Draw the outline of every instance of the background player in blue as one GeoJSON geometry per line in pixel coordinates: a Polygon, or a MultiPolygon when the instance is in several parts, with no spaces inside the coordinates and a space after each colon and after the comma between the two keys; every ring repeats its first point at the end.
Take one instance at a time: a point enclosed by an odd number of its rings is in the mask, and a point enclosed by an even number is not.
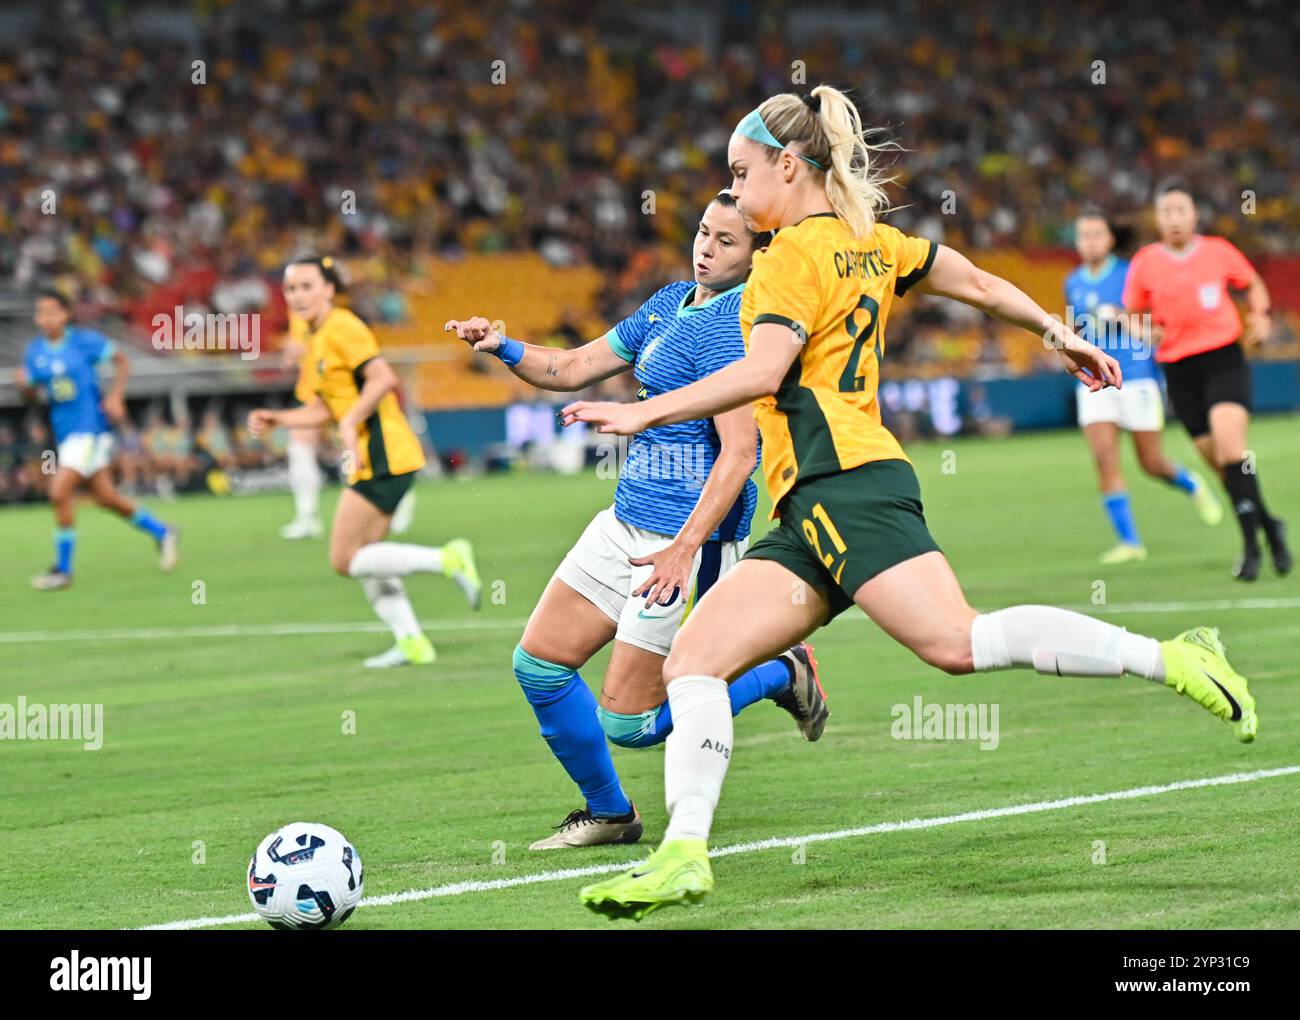
{"type": "Polygon", "coordinates": [[[1105,510],[1119,542],[1100,557],[1102,564],[1113,564],[1145,560],[1147,554],[1137,529],[1120,464],[1120,429],[1130,432],[1142,471],[1188,493],[1206,524],[1218,524],[1224,513],[1214,494],[1199,475],[1171,462],[1163,452],[1164,402],[1159,370],[1151,349],[1131,340],[1122,325],[1124,285],[1128,263],[1114,255],[1115,237],[1102,211],[1090,208],[1083,211],[1075,223],[1076,250],[1083,262],[1065,280],[1067,321],[1080,336],[1104,350],[1121,364],[1124,384],[1122,389],[1109,388],[1092,393],[1082,385],[1077,388],[1077,418],[1094,456],[1105,510]]]}
{"type": "Polygon", "coordinates": [[[48,572],[32,579],[33,587],[44,591],[65,588],[71,583],[75,545],[74,497],[79,486],[86,481],[91,498],[100,506],[113,511],[153,538],[160,550],[161,569],[170,571],[177,561],[177,533],[115,489],[109,469],[114,441],[109,422],[125,418],[124,394],[128,361],[110,339],[95,331],[71,325],[67,298],[58,291],[46,290],[37,295],[34,320],[42,335],[29,343],[15,381],[30,399],[42,390],[48,399],[50,420],[57,447],[57,471],[48,490],[56,521],[55,561],[48,572]],[[98,378],[99,365],[111,360],[117,373],[107,394],[101,396],[98,378]]]}
{"type": "MultiPolygon", "coordinates": [[[[749,405],[712,418],[648,430],[632,439],[616,488],[614,505],[595,516],[549,582],[514,652],[514,670],[552,751],[587,799],[583,807],[567,815],[554,834],[531,845],[536,850],[637,841],[644,830],[638,812],[621,787],[605,738],[624,747],[647,747],[665,740],[673,727],[661,672],[673,638],[689,608],[745,551],[758,492],[750,477],[757,463],[757,430],[749,405]],[[577,671],[612,639],[614,645],[598,704],[577,671]]],[[[524,380],[549,390],[574,391],[632,368],[641,399],[686,385],[744,357],[738,305],[758,239],[746,229],[729,193],[723,192],[706,207],[693,247],[695,280],[670,283],[602,337],[572,351],[529,345],[500,335],[484,317],[446,323],[479,351],[494,353],[524,380]]],[[[818,740],[828,714],[809,645],[800,644],[740,677],[731,687],[732,714],[766,697],[794,716],[806,740],[818,740]]]]}

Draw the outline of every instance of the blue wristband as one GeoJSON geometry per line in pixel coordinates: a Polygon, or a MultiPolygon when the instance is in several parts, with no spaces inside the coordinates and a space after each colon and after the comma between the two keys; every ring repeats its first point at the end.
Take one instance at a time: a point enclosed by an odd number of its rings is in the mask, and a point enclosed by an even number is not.
{"type": "Polygon", "coordinates": [[[492,353],[507,366],[515,367],[522,359],[525,352],[525,345],[521,342],[502,335],[500,344],[492,353]]]}

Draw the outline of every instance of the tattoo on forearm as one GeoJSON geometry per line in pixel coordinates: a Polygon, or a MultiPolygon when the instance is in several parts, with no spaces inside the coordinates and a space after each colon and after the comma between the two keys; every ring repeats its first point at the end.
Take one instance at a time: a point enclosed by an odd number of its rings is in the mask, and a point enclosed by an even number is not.
{"type": "Polygon", "coordinates": [[[548,365],[545,373],[549,376],[558,376],[557,357],[553,353],[548,359],[548,365]]]}
{"type": "Polygon", "coordinates": [[[585,365],[590,366],[594,364],[594,357],[591,353],[585,356],[585,365]]]}

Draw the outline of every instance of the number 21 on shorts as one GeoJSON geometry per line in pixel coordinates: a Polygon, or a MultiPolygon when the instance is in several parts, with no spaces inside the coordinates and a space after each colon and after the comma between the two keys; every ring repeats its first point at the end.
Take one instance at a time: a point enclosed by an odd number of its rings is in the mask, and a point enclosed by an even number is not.
{"type": "Polygon", "coordinates": [[[847,545],[819,501],[812,507],[812,519],[806,518],[802,520],[802,529],[805,537],[815,550],[818,557],[831,573],[838,584],[846,562],[847,545]],[[823,552],[818,528],[814,520],[822,525],[837,555],[823,552]],[[836,564],[836,556],[840,558],[836,564]]]}

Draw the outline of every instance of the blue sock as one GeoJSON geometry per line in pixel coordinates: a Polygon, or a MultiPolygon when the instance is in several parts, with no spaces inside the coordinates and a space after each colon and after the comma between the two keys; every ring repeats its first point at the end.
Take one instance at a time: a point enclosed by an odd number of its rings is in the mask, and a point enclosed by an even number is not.
{"type": "Polygon", "coordinates": [[[593,816],[606,818],[627,815],[633,807],[622,789],[597,712],[597,702],[577,671],[536,658],[517,645],[513,658],[514,672],[540,724],[540,731],[554,755],[581,791],[593,816]]]}
{"type": "MultiPolygon", "coordinates": [[[[751,705],[761,700],[772,698],[789,688],[791,681],[790,667],[784,659],[777,658],[761,664],[745,673],[728,687],[733,717],[751,705]]],[[[669,703],[665,701],[655,712],[653,723],[643,727],[635,737],[627,741],[617,740],[625,746],[646,747],[663,742],[673,730],[672,714],[669,703]]]]}
{"type": "Polygon", "coordinates": [[[1141,545],[1132,512],[1128,493],[1122,491],[1103,495],[1103,504],[1117,535],[1122,543],[1132,545],[1141,545]]]}
{"type": "Polygon", "coordinates": [[[1170,484],[1189,494],[1195,493],[1198,487],[1194,478],[1188,470],[1181,466],[1177,466],[1174,478],[1167,480],[1170,484]]]}
{"type": "Polygon", "coordinates": [[[140,505],[131,516],[129,520],[132,525],[148,533],[157,541],[161,541],[168,531],[167,527],[140,505]]]}
{"type": "Polygon", "coordinates": [[[739,677],[729,687],[729,692],[733,717],[737,715],[745,708],[761,700],[772,698],[789,688],[792,679],[790,666],[783,658],[770,660],[755,667],[739,677]]]}
{"type": "Polygon", "coordinates": [[[59,573],[70,574],[72,570],[72,561],[75,549],[76,539],[76,533],[74,528],[57,528],[55,532],[55,549],[56,553],[55,568],[59,573]]]}

